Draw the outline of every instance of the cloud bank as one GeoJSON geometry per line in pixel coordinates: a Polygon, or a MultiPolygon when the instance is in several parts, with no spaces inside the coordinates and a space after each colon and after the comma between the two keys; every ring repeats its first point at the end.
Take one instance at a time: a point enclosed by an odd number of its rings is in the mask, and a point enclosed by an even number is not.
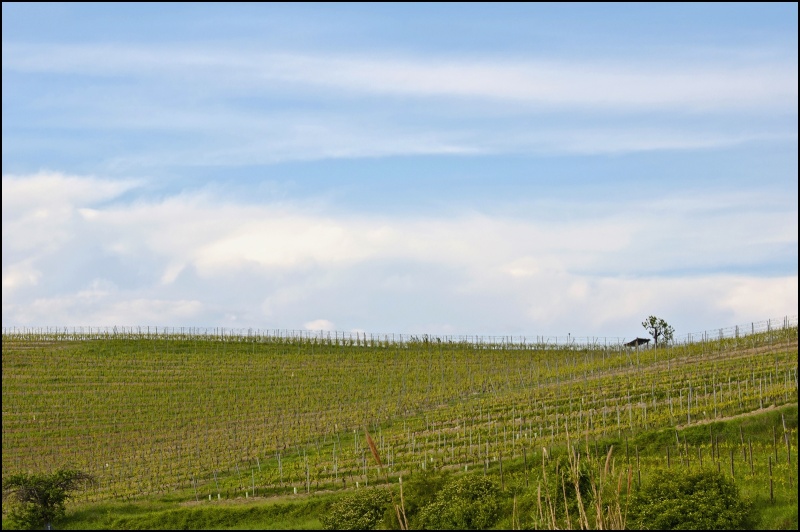
{"type": "Polygon", "coordinates": [[[680,316],[679,330],[700,323],[721,326],[792,313],[797,306],[797,276],[724,273],[760,261],[781,260],[797,248],[796,212],[773,198],[773,209],[752,211],[743,208],[753,197],[734,194],[718,198],[713,205],[672,197],[622,213],[609,209],[607,215],[555,219],[547,215],[494,216],[468,209],[456,216],[344,214],[320,204],[271,203],[255,204],[233,198],[221,198],[204,188],[151,198],[142,184],[52,173],[3,177],[3,325],[205,325],[239,327],[445,334],[557,334],[574,333],[619,336],[638,333],[636,325],[648,314],[680,316]],[[652,235],[676,235],[673,244],[652,235]]]}

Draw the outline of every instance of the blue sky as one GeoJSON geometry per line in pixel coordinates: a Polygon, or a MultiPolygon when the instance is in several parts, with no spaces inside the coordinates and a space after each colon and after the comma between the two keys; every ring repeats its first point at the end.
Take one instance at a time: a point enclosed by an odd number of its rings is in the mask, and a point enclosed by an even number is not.
{"type": "Polygon", "coordinates": [[[525,335],[634,337],[642,334],[641,321],[652,313],[669,321],[680,334],[798,313],[797,4],[42,4],[2,3],[3,326],[88,326],[139,325],[362,331],[373,333],[525,335]]]}

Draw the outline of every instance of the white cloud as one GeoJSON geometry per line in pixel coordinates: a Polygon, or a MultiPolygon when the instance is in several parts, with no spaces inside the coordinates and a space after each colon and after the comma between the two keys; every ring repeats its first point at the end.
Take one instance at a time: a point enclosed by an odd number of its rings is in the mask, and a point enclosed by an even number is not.
{"type": "Polygon", "coordinates": [[[168,264],[161,278],[162,284],[169,284],[174,282],[180,274],[185,269],[186,265],[180,262],[173,262],[168,264]]]}
{"type": "Polygon", "coordinates": [[[756,315],[764,316],[764,319],[775,317],[776,310],[783,309],[790,316],[792,308],[797,314],[798,302],[798,276],[790,276],[773,279],[752,279],[741,275],[731,279],[719,293],[717,308],[724,311],[730,311],[734,316],[734,323],[742,323],[752,320],[751,316],[756,315]]]}
{"type": "Polygon", "coordinates": [[[42,172],[29,176],[2,175],[2,235],[4,249],[46,252],[66,244],[74,233],[73,226],[80,223],[81,218],[90,218],[96,211],[84,208],[116,197],[138,185],[134,180],[105,180],[92,177],[73,176],[55,172],[42,172]]]}
{"type": "Polygon", "coordinates": [[[334,325],[331,321],[324,319],[318,319],[308,322],[303,325],[304,329],[312,331],[335,331],[336,329],[334,325]]]}
{"type": "Polygon", "coordinates": [[[153,298],[138,298],[132,295],[119,295],[115,298],[102,294],[90,294],[82,291],[77,294],[57,297],[48,297],[36,299],[22,308],[15,308],[14,312],[19,318],[21,323],[42,325],[109,326],[161,325],[175,323],[185,323],[197,318],[203,306],[201,302],[196,300],[168,300],[153,298]]]}
{"type": "Polygon", "coordinates": [[[22,211],[29,212],[35,207],[35,216],[46,216],[48,209],[58,209],[80,205],[90,205],[113,198],[141,184],[132,180],[111,180],[85,176],[70,175],[57,172],[40,172],[32,175],[22,175],[4,174],[2,178],[2,205],[4,220],[6,216],[18,216],[22,211]]]}
{"type": "Polygon", "coordinates": [[[36,286],[42,273],[32,266],[33,260],[29,259],[13,264],[11,264],[7,267],[3,266],[2,286],[4,291],[11,290],[24,286],[36,286]]]}
{"type": "Polygon", "coordinates": [[[532,322],[540,325],[540,330],[566,332],[582,335],[592,331],[610,331],[638,333],[638,325],[645,316],[653,314],[664,317],[675,326],[680,334],[701,330],[706,327],[735,325],[766,318],[779,314],[797,314],[797,276],[761,277],[742,275],[701,275],[678,277],[607,277],[564,274],[543,279],[532,279],[519,287],[519,293],[536,294],[526,305],[527,315],[532,322]]]}
{"type": "MultiPolygon", "coordinates": [[[[663,315],[682,330],[699,328],[698,323],[721,326],[797,312],[797,277],[723,273],[731,265],[745,270],[797,248],[796,210],[787,199],[718,193],[713,204],[682,199],[683,191],[641,207],[632,206],[623,212],[597,200],[584,216],[554,217],[564,205],[515,217],[464,211],[454,216],[337,214],[318,203],[312,208],[288,204],[246,204],[203,190],[122,202],[116,196],[130,188],[92,178],[71,177],[48,181],[54,191],[71,188],[88,192],[67,197],[64,216],[36,218],[36,212],[51,205],[49,196],[38,203],[35,194],[4,215],[3,322],[9,325],[198,325],[325,330],[358,330],[378,333],[415,332],[470,334],[624,334],[649,314],[663,315]],[[20,244],[58,233],[45,250],[20,244]],[[755,201],[762,209],[747,209],[747,201],[755,201]],[[7,243],[8,227],[16,232],[7,243]],[[757,250],[753,256],[741,250],[757,250]]],[[[15,203],[15,192],[36,189],[21,177],[5,192],[3,202],[15,203]]]]}

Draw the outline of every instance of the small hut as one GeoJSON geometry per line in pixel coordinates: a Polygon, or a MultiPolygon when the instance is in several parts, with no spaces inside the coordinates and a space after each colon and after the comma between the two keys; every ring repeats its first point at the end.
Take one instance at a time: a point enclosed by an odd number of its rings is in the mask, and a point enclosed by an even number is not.
{"type": "Polygon", "coordinates": [[[648,344],[650,341],[650,339],[644,338],[638,338],[638,337],[633,340],[625,344],[624,345],[628,347],[637,347],[638,349],[638,346],[648,344]]]}

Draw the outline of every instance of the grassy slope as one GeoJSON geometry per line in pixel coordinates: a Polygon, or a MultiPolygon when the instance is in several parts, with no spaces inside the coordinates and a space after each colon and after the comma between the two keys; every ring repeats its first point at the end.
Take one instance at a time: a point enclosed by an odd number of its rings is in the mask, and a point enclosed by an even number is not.
{"type": "MultiPolygon", "coordinates": [[[[563,367],[549,374],[536,375],[534,380],[542,386],[536,391],[532,391],[534,376],[532,372],[526,386],[516,386],[509,376],[519,374],[520,382],[528,368],[527,364],[516,367],[490,353],[478,353],[469,361],[473,366],[462,365],[453,357],[453,366],[448,366],[449,353],[432,357],[429,349],[420,349],[410,354],[415,358],[423,358],[423,363],[412,368],[415,383],[400,378],[400,372],[409,368],[409,361],[402,358],[402,353],[393,355],[393,364],[383,370],[390,376],[380,376],[342,404],[347,408],[372,398],[382,386],[390,388],[387,395],[394,400],[396,411],[389,417],[393,423],[381,423],[387,440],[407,426],[417,427],[422,442],[422,428],[438,419],[444,428],[444,420],[454,417],[463,421],[479,400],[484,417],[491,409],[493,421],[503,414],[507,416],[531,397],[562,396],[557,400],[564,408],[567,399],[565,390],[569,389],[570,407],[574,391],[578,393],[587,385],[587,373],[591,372],[589,381],[608,386],[609,381],[638,378],[645,382],[648,370],[677,381],[695,376],[696,361],[691,356],[677,357],[669,361],[655,360],[641,370],[604,359],[604,363],[611,369],[608,375],[593,373],[599,366],[581,368],[577,358],[573,367],[563,367]],[[448,386],[451,378],[469,384],[469,395],[448,386]],[[426,368],[434,368],[434,377],[442,376],[441,381],[432,378],[426,368]],[[433,397],[424,397],[426,390],[433,390],[433,397]],[[413,408],[402,408],[410,404],[413,408]]],[[[71,506],[74,510],[60,526],[69,528],[166,529],[228,528],[314,529],[320,526],[319,518],[332,499],[340,495],[318,491],[309,496],[303,495],[301,478],[296,476],[294,486],[301,486],[301,495],[272,497],[268,499],[236,498],[240,491],[223,489],[222,500],[207,501],[207,496],[215,481],[208,479],[200,487],[201,501],[196,503],[194,489],[178,486],[144,497],[128,497],[128,503],[105,500],[71,506]]],[[[786,448],[778,441],[778,458],[775,465],[776,503],[769,504],[768,487],[763,483],[766,455],[772,452],[773,427],[779,427],[777,437],[781,439],[784,420],[791,437],[792,453],[797,451],[797,387],[791,392],[775,392],[771,398],[781,400],[794,406],[768,409],[755,414],[736,415],[727,421],[707,419],[698,421],[699,412],[694,412],[691,425],[680,431],[679,440],[685,440],[691,449],[690,459],[697,450],[708,459],[710,451],[710,435],[722,443],[720,465],[725,471],[727,452],[734,450],[739,482],[743,493],[753,498],[759,509],[759,528],[797,528],[797,478],[789,476],[794,466],[786,464],[786,448]],[[748,479],[746,460],[739,455],[741,446],[736,444],[743,436],[753,440],[758,470],[762,472],[748,479]]],[[[137,372],[136,379],[165,371],[187,383],[193,377],[181,374],[182,369],[175,361],[191,362],[195,353],[172,346],[166,357],[155,363],[150,353],[136,351],[135,356],[118,357],[111,346],[99,344],[93,347],[95,359],[87,368],[92,372],[86,379],[107,379],[116,374],[95,364],[113,358],[113,363],[137,372]]],[[[675,444],[675,428],[647,430],[639,428],[628,437],[629,455],[638,447],[642,466],[642,477],[646,478],[648,468],[665,465],[664,447],[675,444]]],[[[780,359],[782,373],[796,367],[797,344],[795,335],[793,343],[768,351],[766,359],[763,354],[764,346],[751,351],[763,351],[755,365],[769,373],[773,354],[776,376],[780,359]]],[[[337,353],[329,350],[345,368],[335,375],[340,381],[349,373],[375,370],[374,361],[356,359],[357,351],[337,353]]],[[[510,460],[507,453],[504,465],[508,490],[505,526],[510,527],[511,502],[510,491],[514,478],[521,479],[522,463],[517,449],[517,460],[510,460]]],[[[625,459],[623,450],[624,440],[611,437],[612,431],[593,434],[591,446],[600,446],[599,454],[604,454],[607,445],[615,445],[614,459],[621,465],[625,459]]],[[[279,375],[284,382],[289,382],[288,377],[309,368],[308,353],[298,353],[291,358],[287,352],[281,354],[290,365],[282,369],[279,375]]],[[[3,446],[4,472],[11,467],[6,461],[6,406],[7,374],[14,377],[25,374],[25,368],[7,372],[6,344],[4,340],[3,377],[4,431],[3,446]]],[[[299,393],[306,386],[320,386],[312,379],[282,390],[304,398],[304,402],[291,404],[297,410],[314,412],[314,401],[299,393]]],[[[724,351],[720,348],[717,363],[732,364],[738,358],[747,363],[751,355],[742,350],[724,351]]],[[[236,404],[214,394],[220,390],[204,391],[207,398],[217,402],[212,406],[217,413],[236,404]]],[[[228,386],[244,373],[227,373],[216,369],[215,380],[225,379],[228,386]]],[[[259,365],[244,353],[239,361],[246,364],[245,373],[253,373],[259,365]]],[[[234,473],[226,475],[220,470],[220,485],[237,485],[234,473]]],[[[75,380],[52,378],[56,385],[72,385],[75,380]]],[[[219,427],[224,433],[228,426],[235,432],[248,427],[234,424],[219,427]]],[[[499,474],[497,461],[489,462],[489,474],[499,474]]],[[[159,396],[171,401],[167,410],[176,409],[178,404],[174,397],[159,396]]],[[[320,455],[330,452],[331,439],[323,443],[320,455]]],[[[282,489],[262,490],[276,493],[291,493],[291,487],[286,486],[282,489]]],[[[99,401],[103,395],[89,393],[90,401],[99,401]]],[[[133,385],[115,377],[116,386],[133,385]]],[[[45,362],[55,355],[52,351],[43,352],[45,362]]],[[[69,356],[58,360],[63,366],[70,361],[69,356]]],[[[709,362],[705,352],[697,361],[709,362]]],[[[656,419],[657,411],[651,411],[649,419],[656,419]]],[[[231,445],[229,435],[221,445],[231,445]]],[[[177,409],[179,416],[185,416],[187,411],[177,409]]],[[[341,439],[340,446],[354,444],[341,439]]],[[[102,413],[95,412],[90,418],[102,417],[102,413]]],[[[201,352],[196,359],[201,361],[206,354],[201,352]]],[[[675,427],[662,420],[661,426],[675,427]]],[[[731,364],[730,374],[738,370],[731,364]]],[[[559,449],[557,441],[549,447],[559,449]]],[[[529,404],[536,405],[538,400],[531,399],[529,404]]],[[[429,433],[435,441],[436,430],[429,433]]],[[[695,381],[698,390],[702,381],[695,381]]],[[[226,346],[214,346],[218,351],[226,346]]],[[[321,394],[320,389],[309,394],[321,394]]],[[[388,408],[378,402],[378,408],[388,408]]],[[[673,453],[673,468],[677,459],[673,453]]],[[[708,395],[702,399],[708,404],[708,395]]],[[[553,409],[554,402],[546,404],[553,409]]],[[[532,453],[528,459],[536,460],[532,453]]],[[[553,358],[547,367],[552,368],[553,358]]]]}
{"type": "MultiPolygon", "coordinates": [[[[331,503],[343,492],[333,493],[276,497],[272,499],[255,498],[217,501],[186,502],[186,497],[151,498],[133,503],[99,503],[82,505],[73,509],[60,527],[69,529],[320,529],[320,518],[331,503]]],[[[740,474],[739,483],[742,494],[754,501],[755,529],[797,529],[798,523],[797,476],[793,479],[795,489],[787,489],[789,468],[780,476],[776,470],[776,484],[782,481],[784,489],[776,489],[777,495],[774,502],[769,501],[768,486],[754,482],[745,474],[740,474]]],[[[740,428],[744,434],[760,434],[771,440],[772,428],[786,422],[787,428],[797,433],[798,408],[796,404],[754,413],[708,424],[692,426],[679,431],[680,438],[703,440],[708,437],[709,429],[721,440],[734,441],[740,438],[740,428]]],[[[628,443],[632,446],[638,446],[642,462],[663,461],[662,445],[676,437],[674,431],[670,429],[642,433],[628,443]]],[[[503,516],[496,528],[511,528],[512,502],[510,485],[504,495],[503,516]]],[[[505,462],[504,478],[509,479],[523,470],[521,460],[505,462]]],[[[786,460],[786,451],[784,446],[779,452],[779,459],[786,460]]],[[[534,510],[520,505],[517,511],[522,513],[534,510]]],[[[495,466],[489,473],[499,479],[499,472],[495,466]]],[[[642,474],[645,482],[647,474],[646,469],[642,474]]],[[[524,514],[518,521],[525,523],[524,514]]],[[[532,485],[537,475],[532,473],[532,485]]]]}

